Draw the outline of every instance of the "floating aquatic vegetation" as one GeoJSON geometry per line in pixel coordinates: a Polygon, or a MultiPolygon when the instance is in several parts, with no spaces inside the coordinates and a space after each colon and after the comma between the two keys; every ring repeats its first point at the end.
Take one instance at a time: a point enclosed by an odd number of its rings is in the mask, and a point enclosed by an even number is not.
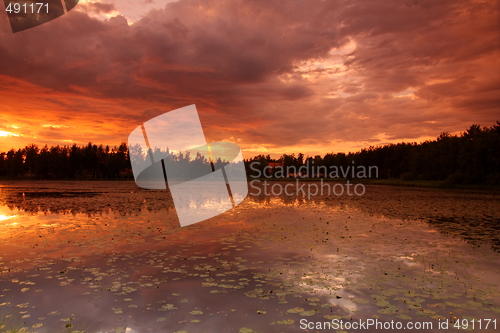
{"type": "MultiPolygon", "coordinates": [[[[0,307],[24,316],[32,329],[50,330],[49,318],[39,327],[34,327],[43,317],[61,319],[74,318],[73,313],[91,318],[92,308],[77,308],[76,304],[95,304],[107,328],[120,326],[139,327],[139,323],[127,318],[149,318],[146,325],[154,331],[171,330],[197,332],[195,326],[206,318],[238,318],[239,327],[265,332],[268,325],[287,325],[287,332],[298,328],[297,319],[308,316],[327,319],[372,318],[411,320],[422,317],[434,320],[449,318],[449,313],[471,314],[477,317],[498,315],[500,308],[498,284],[500,258],[492,251],[437,232],[435,226],[427,224],[428,212],[418,206],[422,199],[417,192],[417,204],[401,209],[391,198],[390,190],[378,200],[371,195],[352,203],[343,199],[337,201],[283,202],[279,197],[263,204],[249,199],[234,210],[208,221],[182,229],[174,227],[167,211],[143,211],[122,215],[112,210],[88,215],[17,212],[24,225],[9,225],[0,233],[2,256],[0,260],[0,307]],[[49,306],[40,306],[42,297],[55,297],[49,306]],[[380,202],[389,200],[393,207],[380,202]],[[243,312],[249,317],[237,317],[243,312]],[[186,316],[185,320],[174,319],[186,316]]],[[[498,208],[493,210],[490,196],[486,195],[486,203],[477,203],[476,212],[452,212],[473,219],[489,208],[490,220],[499,217],[498,208]]],[[[398,191],[399,196],[415,195],[415,191],[398,191]]],[[[444,201],[463,200],[453,194],[444,201]]],[[[466,201],[465,205],[469,210],[472,204],[466,201]]],[[[75,325],[76,318],[66,322],[75,325]]]]}

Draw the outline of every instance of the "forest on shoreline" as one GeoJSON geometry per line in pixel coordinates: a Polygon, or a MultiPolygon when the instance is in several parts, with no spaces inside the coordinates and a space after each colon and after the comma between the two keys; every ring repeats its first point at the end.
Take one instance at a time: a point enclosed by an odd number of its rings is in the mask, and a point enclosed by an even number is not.
{"type": "MultiPolygon", "coordinates": [[[[346,168],[350,166],[376,166],[378,170],[378,178],[407,180],[444,181],[454,184],[477,184],[500,185],[500,123],[498,120],[493,126],[485,127],[474,125],[459,135],[441,134],[436,139],[419,143],[400,143],[369,147],[354,153],[328,153],[324,155],[306,156],[302,153],[294,154],[283,154],[280,158],[274,159],[269,155],[259,155],[245,160],[247,175],[254,178],[257,174],[262,175],[272,170],[269,166],[297,169],[303,166],[309,167],[313,165],[316,169],[321,166],[331,169],[331,167],[346,168]]],[[[69,179],[103,180],[110,179],[133,179],[127,144],[123,143],[118,146],[112,147],[89,143],[84,146],[65,146],[39,147],[34,144],[22,148],[0,153],[0,179],[69,179]]],[[[323,176],[312,172],[313,178],[323,176]]],[[[173,159],[182,157],[171,155],[173,159]]]]}

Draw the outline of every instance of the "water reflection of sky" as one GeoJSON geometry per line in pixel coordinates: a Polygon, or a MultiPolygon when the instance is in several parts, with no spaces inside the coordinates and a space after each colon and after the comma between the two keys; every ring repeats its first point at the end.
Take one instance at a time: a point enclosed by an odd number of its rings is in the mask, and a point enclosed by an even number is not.
{"type": "MultiPolygon", "coordinates": [[[[79,184],[43,183],[37,188],[28,188],[21,183],[1,188],[0,216],[9,217],[0,221],[0,320],[9,315],[5,323],[38,332],[64,331],[66,324],[71,330],[91,332],[219,332],[224,330],[237,332],[243,327],[264,332],[300,332],[299,319],[326,321],[336,318],[353,319],[378,317],[382,320],[419,321],[430,320],[435,322],[455,317],[499,318],[500,305],[498,285],[500,259],[487,242],[469,243],[452,233],[446,234],[425,219],[436,208],[425,210],[422,191],[398,190],[396,199],[389,199],[395,193],[377,188],[362,201],[351,198],[304,201],[300,198],[249,198],[235,209],[207,221],[184,228],[179,227],[173,210],[162,204],[161,193],[136,191],[129,183],[87,183],[79,184]],[[400,209],[395,202],[407,196],[413,197],[417,205],[400,209]],[[373,197],[382,197],[392,201],[387,209],[381,209],[373,197]],[[94,193],[90,195],[55,196],[56,191],[94,193]],[[399,217],[421,214],[419,219],[399,217]]],[[[455,214],[481,219],[486,209],[492,219],[499,212],[492,208],[495,198],[485,195],[482,201],[470,201],[454,194],[447,198],[445,192],[444,201],[454,202],[455,214]]]]}

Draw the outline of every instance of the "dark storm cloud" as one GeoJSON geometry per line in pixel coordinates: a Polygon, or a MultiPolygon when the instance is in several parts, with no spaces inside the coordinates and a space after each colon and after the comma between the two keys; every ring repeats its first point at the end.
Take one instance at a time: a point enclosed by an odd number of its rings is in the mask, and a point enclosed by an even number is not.
{"type": "MultiPolygon", "coordinates": [[[[498,117],[499,69],[497,60],[499,55],[498,5],[484,1],[364,0],[344,1],[255,1],[181,0],[150,12],[140,20],[131,25],[120,15],[106,21],[98,20],[81,11],[73,11],[49,24],[13,35],[5,19],[0,14],[0,74],[47,89],[43,99],[57,108],[43,112],[76,116],[82,125],[90,127],[95,113],[102,114],[102,120],[118,129],[117,141],[125,140],[126,132],[140,122],[172,109],[190,104],[197,104],[208,137],[213,140],[239,139],[245,147],[259,146],[279,149],[303,144],[317,147],[310,149],[331,151],[328,145],[344,141],[363,145],[367,142],[381,143],[385,140],[416,139],[435,136],[441,132],[462,130],[473,122],[491,123],[498,117]]],[[[115,9],[111,4],[92,3],[81,6],[83,10],[109,14],[115,9]]]]}

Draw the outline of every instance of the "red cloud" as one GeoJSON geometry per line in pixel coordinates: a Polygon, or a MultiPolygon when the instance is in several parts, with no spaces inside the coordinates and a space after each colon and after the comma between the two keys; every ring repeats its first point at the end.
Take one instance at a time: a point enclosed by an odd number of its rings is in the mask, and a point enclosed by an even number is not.
{"type": "MultiPolygon", "coordinates": [[[[279,153],[300,149],[313,153],[352,149],[393,140],[418,140],[436,136],[443,131],[457,132],[474,123],[491,124],[498,118],[499,74],[499,9],[493,3],[470,1],[352,1],[347,4],[340,1],[293,1],[279,2],[257,1],[179,1],[152,11],[131,26],[121,15],[102,22],[80,11],[73,11],[50,23],[22,33],[11,34],[4,17],[0,18],[0,76],[16,79],[18,86],[5,86],[0,104],[0,116],[8,121],[17,121],[22,128],[24,118],[33,133],[37,127],[33,122],[42,116],[62,123],[76,125],[79,131],[61,130],[69,139],[114,142],[125,141],[129,129],[151,117],[176,108],[196,103],[209,140],[235,140],[250,152],[264,151],[279,153]],[[29,85],[40,88],[28,92],[29,85]]],[[[53,140],[54,134],[40,132],[40,140],[53,140]]],[[[108,6],[97,10],[105,13],[114,9],[108,6]]]]}

